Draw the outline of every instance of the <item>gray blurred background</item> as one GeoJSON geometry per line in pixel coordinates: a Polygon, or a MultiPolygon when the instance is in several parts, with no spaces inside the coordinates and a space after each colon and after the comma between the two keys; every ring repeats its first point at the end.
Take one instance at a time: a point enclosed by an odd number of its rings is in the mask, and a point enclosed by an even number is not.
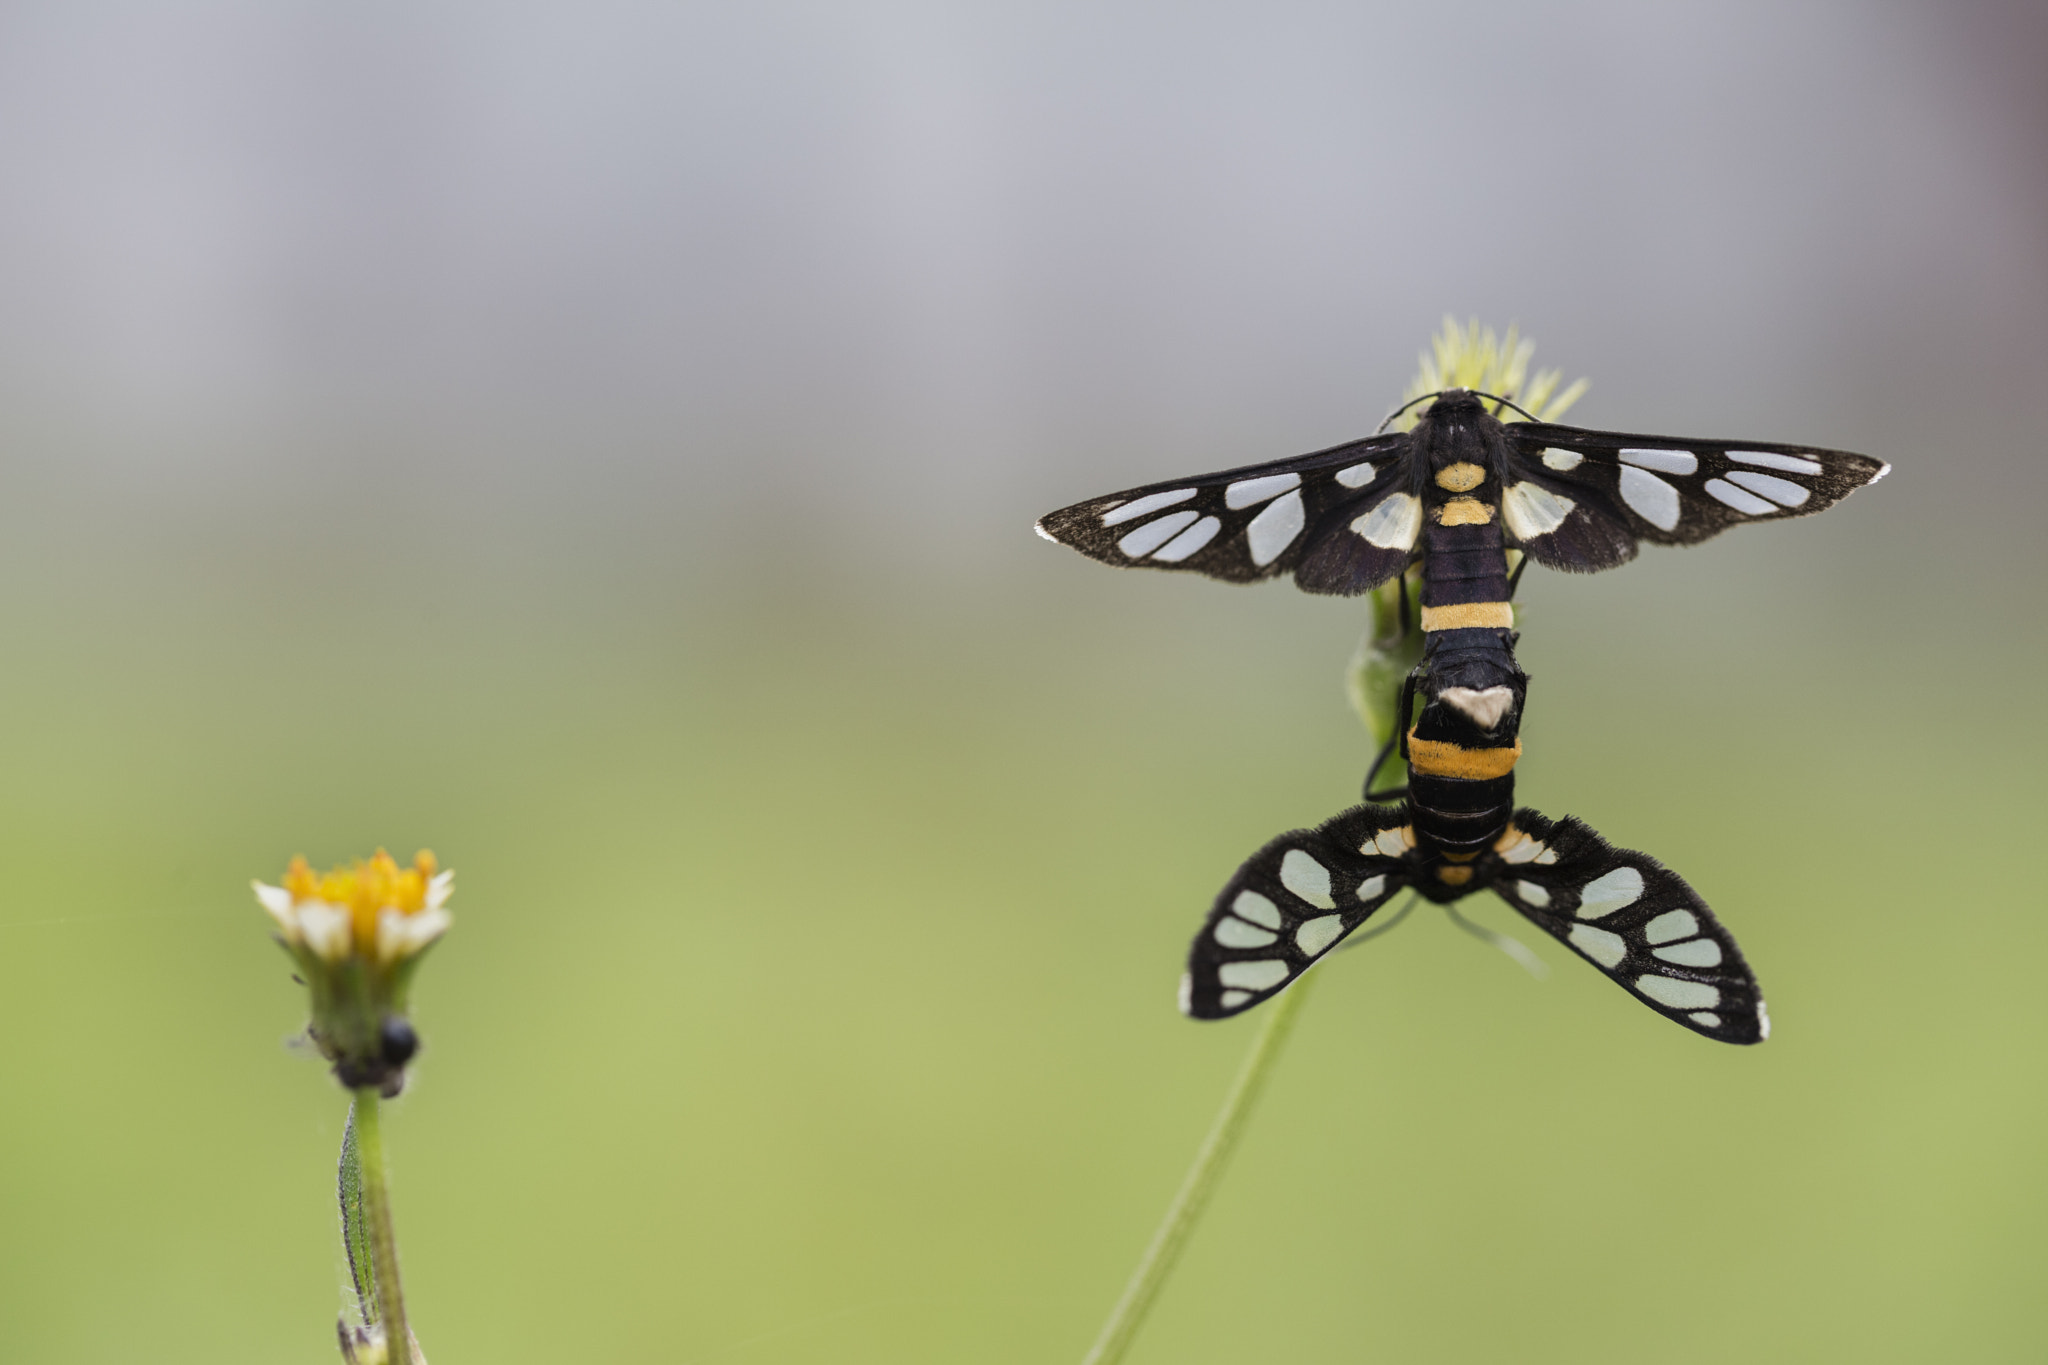
{"type": "Polygon", "coordinates": [[[8,1118],[0,1127],[0,1359],[328,1360],[338,1292],[329,1186],[343,1099],[314,1063],[278,1048],[304,1009],[244,887],[300,851],[321,862],[429,843],[459,872],[458,927],[420,978],[424,1061],[389,1125],[416,1325],[433,1360],[1036,1361],[1079,1359],[1172,1190],[1251,1034],[1178,1020],[1170,996],[1187,933],[1242,856],[1353,801],[1367,746],[1338,686],[1362,605],[1102,568],[1030,535],[1043,511],[1124,486],[1325,447],[1376,425],[1446,312],[1535,336],[1538,362],[1594,381],[1570,421],[1625,430],[1807,442],[1877,454],[1895,473],[1822,519],[1745,530],[1585,581],[1532,573],[1521,594],[1533,699],[1523,793],[1678,866],[1730,921],[1769,988],[1780,1037],[1739,1055],[1668,1028],[1561,954],[1541,986],[1429,916],[1330,969],[1218,1202],[1132,1360],[2026,1360],[2048,1332],[2037,1284],[2048,1224],[2040,876],[2042,388],[2048,362],[2048,11],[2035,4],[12,4],[0,8],[0,951],[8,1118]]]}

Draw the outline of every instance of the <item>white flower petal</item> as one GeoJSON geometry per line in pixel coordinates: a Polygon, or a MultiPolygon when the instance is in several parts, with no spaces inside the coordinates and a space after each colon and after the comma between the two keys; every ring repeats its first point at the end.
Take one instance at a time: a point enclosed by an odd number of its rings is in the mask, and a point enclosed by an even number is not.
{"type": "Polygon", "coordinates": [[[338,961],[348,956],[351,947],[350,914],[344,909],[322,901],[300,903],[297,911],[300,934],[305,944],[318,956],[329,961],[338,961]]]}
{"type": "Polygon", "coordinates": [[[451,926],[452,918],[444,909],[429,909],[410,915],[388,908],[378,914],[376,956],[381,965],[391,965],[413,956],[438,939],[451,926]]]}
{"type": "Polygon", "coordinates": [[[428,883],[425,896],[425,909],[430,912],[440,910],[452,893],[453,869],[438,872],[428,883]]]}
{"type": "Polygon", "coordinates": [[[300,938],[299,928],[291,894],[283,888],[255,881],[251,883],[260,905],[278,924],[287,941],[296,945],[300,938]]]}

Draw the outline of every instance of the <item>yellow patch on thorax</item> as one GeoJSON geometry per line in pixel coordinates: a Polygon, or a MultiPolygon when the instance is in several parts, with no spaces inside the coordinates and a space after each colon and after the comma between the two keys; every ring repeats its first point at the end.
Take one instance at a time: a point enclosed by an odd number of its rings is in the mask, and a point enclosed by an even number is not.
{"type": "Polygon", "coordinates": [[[1472,780],[1486,780],[1504,777],[1510,773],[1521,755],[1522,745],[1519,736],[1511,747],[1483,748],[1466,748],[1451,742],[1417,739],[1411,731],[1409,739],[1409,765],[1416,772],[1431,776],[1472,780]]]}
{"type": "Polygon", "coordinates": [[[1485,481],[1486,473],[1482,467],[1469,462],[1459,461],[1439,470],[1434,477],[1438,486],[1447,491],[1458,493],[1469,492],[1485,481]]]}
{"type": "Polygon", "coordinates": [[[1492,505],[1470,497],[1458,497],[1448,501],[1438,511],[1438,523],[1445,526],[1470,525],[1484,525],[1492,520],[1495,509],[1492,505]]]}
{"type": "Polygon", "coordinates": [[[1513,608],[1506,602],[1464,603],[1441,606],[1422,606],[1421,611],[1421,626],[1425,632],[1471,628],[1513,629],[1513,608]]]}
{"type": "Polygon", "coordinates": [[[1453,886],[1460,886],[1469,882],[1473,875],[1473,870],[1470,866],[1454,865],[1440,865],[1436,870],[1436,875],[1441,882],[1453,886]]]}

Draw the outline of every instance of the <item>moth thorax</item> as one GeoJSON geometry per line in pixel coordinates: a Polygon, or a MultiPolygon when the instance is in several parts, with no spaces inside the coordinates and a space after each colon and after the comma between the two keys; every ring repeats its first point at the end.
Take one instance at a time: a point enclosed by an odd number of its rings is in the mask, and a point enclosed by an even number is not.
{"type": "Polygon", "coordinates": [[[1485,482],[1487,476],[1484,467],[1469,461],[1459,460],[1442,467],[1435,472],[1434,480],[1439,488],[1451,493],[1467,493],[1479,487],[1485,482]]]}

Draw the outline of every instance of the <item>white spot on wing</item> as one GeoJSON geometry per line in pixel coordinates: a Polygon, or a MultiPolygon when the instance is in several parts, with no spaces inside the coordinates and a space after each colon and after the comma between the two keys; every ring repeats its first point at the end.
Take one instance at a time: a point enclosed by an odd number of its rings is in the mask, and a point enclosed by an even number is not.
{"type": "Polygon", "coordinates": [[[1295,938],[1297,946],[1309,956],[1320,955],[1343,934],[1343,921],[1341,916],[1332,914],[1305,921],[1296,931],[1295,938]]]}
{"type": "Polygon", "coordinates": [[[1802,505],[1811,497],[1810,490],[1799,484],[1773,476],[1745,470],[1733,470],[1727,475],[1729,481],[1788,508],[1802,505]]]}
{"type": "Polygon", "coordinates": [[[1252,998],[1252,992],[1241,990],[1226,990],[1221,993],[1219,1003],[1223,1009],[1234,1009],[1252,998]]]}
{"type": "Polygon", "coordinates": [[[1718,1014],[1702,1011],[1690,1013],[1687,1017],[1693,1022],[1709,1028],[1720,1028],[1722,1021],[1718,1014]]]}
{"type": "Polygon", "coordinates": [[[1699,921],[1689,910],[1678,909],[1666,912],[1650,920],[1644,927],[1643,931],[1648,943],[1658,944],[1693,936],[1699,932],[1699,921]]]}
{"type": "Polygon", "coordinates": [[[1546,888],[1526,880],[1518,880],[1515,884],[1516,892],[1528,903],[1540,909],[1549,907],[1552,898],[1546,888]]]}
{"type": "Polygon", "coordinates": [[[1680,965],[1699,968],[1719,967],[1724,957],[1720,945],[1712,940],[1703,938],[1670,946],[1652,949],[1657,958],[1680,965]]]}
{"type": "Polygon", "coordinates": [[[1337,471],[1334,477],[1338,483],[1345,487],[1354,489],[1366,486],[1372,481],[1375,475],[1375,466],[1368,462],[1353,465],[1337,471]]]}
{"type": "Polygon", "coordinates": [[[1518,865],[1536,861],[1541,854],[1547,851],[1547,846],[1525,834],[1518,832],[1520,836],[1516,843],[1505,850],[1500,855],[1505,862],[1518,865]]]}
{"type": "Polygon", "coordinates": [[[1503,495],[1501,507],[1504,525],[1519,539],[1526,541],[1549,533],[1561,526],[1574,507],[1576,503],[1535,483],[1524,481],[1510,486],[1503,495]]]}
{"type": "Polygon", "coordinates": [[[1733,461],[1759,467],[1797,473],[1814,474],[1822,472],[1823,464],[1808,458],[1772,452],[1730,451],[1726,452],[1727,458],[1733,461]]]}
{"type": "Polygon", "coordinates": [[[1361,848],[1361,852],[1375,852],[1388,857],[1399,858],[1404,856],[1410,846],[1410,837],[1406,827],[1379,831],[1368,846],[1361,848]]]}
{"type": "Polygon", "coordinates": [[[1765,1003],[1759,999],[1757,1007],[1757,1013],[1761,1038],[1767,1040],[1771,1032],[1771,1024],[1765,1003]]]}
{"type": "Polygon", "coordinates": [[[1644,975],[1636,979],[1635,986],[1643,995],[1670,1008],[1686,1010],[1702,1010],[1711,1009],[1720,1003],[1720,991],[1711,985],[1655,975],[1644,975]]]}
{"type": "Polygon", "coordinates": [[[1702,487],[1708,494],[1733,509],[1749,515],[1760,515],[1773,512],[1778,509],[1771,503],[1755,496],[1719,478],[1706,481],[1702,487]]]}
{"type": "Polygon", "coordinates": [[[1154,511],[1185,501],[1194,496],[1197,490],[1188,488],[1152,494],[1121,505],[1103,514],[1101,520],[1105,527],[1114,526],[1148,514],[1154,511]]]}
{"type": "Polygon", "coordinates": [[[1300,487],[1301,479],[1298,473],[1289,472],[1243,480],[1230,484],[1225,491],[1226,506],[1236,511],[1270,499],[1282,493],[1300,487]]]}
{"type": "Polygon", "coordinates": [[[1298,849],[1289,849],[1283,857],[1279,874],[1281,882],[1288,890],[1308,903],[1324,909],[1334,908],[1329,871],[1307,853],[1298,849]]]}
{"type": "Polygon", "coordinates": [[[1258,948],[1267,946],[1277,941],[1277,934],[1268,930],[1256,927],[1232,916],[1227,916],[1218,921],[1211,935],[1217,943],[1227,948],[1258,948]]]}
{"type": "Polygon", "coordinates": [[[1218,969],[1218,979],[1223,985],[1254,991],[1266,990],[1288,979],[1291,970],[1285,961],[1271,959],[1223,963],[1218,969]]]}
{"type": "Polygon", "coordinates": [[[1386,878],[1380,874],[1362,881],[1355,894],[1357,899],[1362,902],[1370,901],[1380,896],[1385,890],[1386,878]]]}
{"type": "Polygon", "coordinates": [[[1624,465],[1620,470],[1619,489],[1624,500],[1637,514],[1660,530],[1669,531],[1675,528],[1680,515],[1680,502],[1676,488],[1655,475],[1638,468],[1624,465]]]}
{"type": "Polygon", "coordinates": [[[1191,1013],[1192,979],[1191,974],[1184,972],[1179,982],[1177,994],[1178,1007],[1183,1014],[1191,1013]]]}
{"type": "Polygon", "coordinates": [[[1352,521],[1351,529],[1372,544],[1380,548],[1405,550],[1413,547],[1421,528],[1422,504],[1418,498],[1406,493],[1397,492],[1388,496],[1368,511],[1352,521]]]}
{"type": "Polygon", "coordinates": [[[1276,931],[1282,927],[1283,919],[1278,907],[1268,898],[1254,891],[1244,890],[1233,900],[1231,908],[1234,913],[1244,919],[1276,931]]]}
{"type": "Polygon", "coordinates": [[[1305,525],[1305,509],[1299,492],[1289,492],[1273,502],[1255,517],[1247,529],[1247,543],[1253,562],[1262,567],[1274,561],[1297,537],[1305,525]]]}
{"type": "Polygon", "coordinates": [[[1604,967],[1612,969],[1627,956],[1625,941],[1617,934],[1587,924],[1575,924],[1569,932],[1569,941],[1587,956],[1604,967]]]}
{"type": "Polygon", "coordinates": [[[1130,558],[1142,558],[1160,548],[1196,520],[1198,514],[1192,510],[1185,510],[1164,516],[1140,526],[1118,541],[1118,549],[1130,558]]]}
{"type": "Polygon", "coordinates": [[[1584,456],[1577,452],[1558,448],[1547,448],[1542,455],[1542,462],[1548,467],[1559,472],[1568,472],[1583,462],[1584,456]]]}
{"type": "Polygon", "coordinates": [[[1642,895],[1644,884],[1641,873],[1636,868],[1624,866],[1613,870],[1587,884],[1581,892],[1581,903],[1576,913],[1580,919],[1597,919],[1633,903],[1642,895]]]}
{"type": "Polygon", "coordinates": [[[1618,452],[1620,460],[1628,464],[1655,471],[1680,475],[1690,475],[1696,472],[1698,467],[1697,457],[1689,451],[1660,449],[1623,449],[1618,452]]]}
{"type": "Polygon", "coordinates": [[[1183,561],[1204,547],[1217,535],[1222,523],[1217,517],[1204,517],[1153,554],[1152,558],[1157,561],[1177,563],[1183,561]]]}

